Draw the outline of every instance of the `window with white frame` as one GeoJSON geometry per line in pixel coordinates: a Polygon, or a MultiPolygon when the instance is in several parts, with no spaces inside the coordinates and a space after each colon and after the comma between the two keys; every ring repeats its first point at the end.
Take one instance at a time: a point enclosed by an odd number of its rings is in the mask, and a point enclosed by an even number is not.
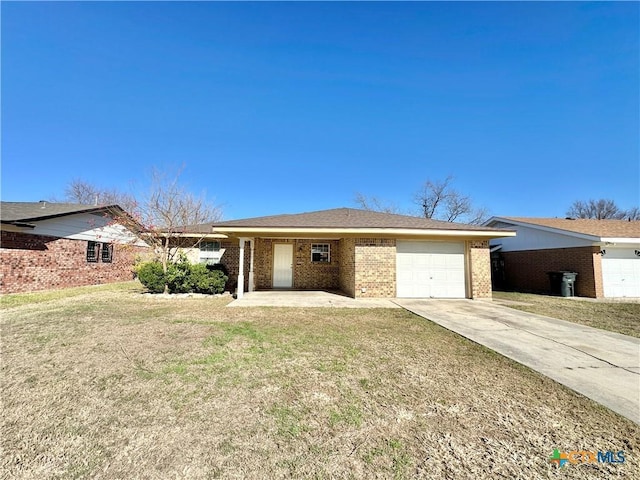
{"type": "Polygon", "coordinates": [[[202,241],[199,245],[199,259],[200,263],[212,264],[219,263],[221,256],[221,245],[219,241],[202,241]]]}
{"type": "Polygon", "coordinates": [[[330,244],[312,244],[311,253],[311,258],[312,262],[321,263],[330,263],[330,244]]]}

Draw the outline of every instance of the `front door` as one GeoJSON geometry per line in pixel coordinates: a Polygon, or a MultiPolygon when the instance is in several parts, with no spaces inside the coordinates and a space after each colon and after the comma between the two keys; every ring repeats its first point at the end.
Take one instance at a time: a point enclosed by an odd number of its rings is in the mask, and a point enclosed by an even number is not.
{"type": "Polygon", "coordinates": [[[275,244],[274,247],[273,283],[273,288],[291,288],[293,285],[293,244],[275,244]]]}

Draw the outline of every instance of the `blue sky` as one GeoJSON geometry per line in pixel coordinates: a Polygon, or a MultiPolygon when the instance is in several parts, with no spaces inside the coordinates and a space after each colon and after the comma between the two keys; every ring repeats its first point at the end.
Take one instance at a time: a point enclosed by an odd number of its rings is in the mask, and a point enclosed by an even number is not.
{"type": "Polygon", "coordinates": [[[2,2],[2,200],[31,201],[63,196],[65,185],[75,177],[106,187],[141,188],[152,166],[172,170],[185,164],[183,179],[190,189],[222,204],[227,219],[353,206],[355,192],[378,196],[411,211],[413,195],[424,181],[454,175],[456,187],[496,215],[561,216],[575,199],[613,198],[623,209],[640,203],[640,20],[638,3],[517,3],[391,3],[158,3],[2,2]]]}

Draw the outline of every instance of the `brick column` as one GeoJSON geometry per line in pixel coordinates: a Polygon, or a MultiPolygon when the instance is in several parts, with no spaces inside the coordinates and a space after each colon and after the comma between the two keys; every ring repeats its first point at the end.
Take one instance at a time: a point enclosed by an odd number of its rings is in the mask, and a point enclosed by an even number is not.
{"type": "Polygon", "coordinates": [[[475,240],[467,242],[468,263],[470,280],[469,282],[470,288],[469,296],[473,299],[488,298],[492,298],[491,272],[490,253],[489,244],[487,240],[475,240]]]}

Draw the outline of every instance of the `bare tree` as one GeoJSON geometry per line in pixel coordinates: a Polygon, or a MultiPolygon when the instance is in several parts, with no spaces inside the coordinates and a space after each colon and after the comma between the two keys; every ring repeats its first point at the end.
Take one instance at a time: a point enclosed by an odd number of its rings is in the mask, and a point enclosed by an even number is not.
{"type": "Polygon", "coordinates": [[[207,232],[192,227],[208,223],[214,223],[222,218],[221,209],[208,202],[203,195],[197,196],[189,192],[179,182],[179,173],[173,176],[161,173],[156,170],[152,172],[151,186],[148,193],[139,203],[138,209],[134,213],[134,218],[145,227],[145,239],[154,247],[165,273],[169,264],[181,248],[191,248],[199,243],[207,232]]]}
{"type": "Polygon", "coordinates": [[[379,199],[378,197],[372,196],[368,197],[360,192],[357,192],[354,200],[357,205],[361,208],[365,210],[377,211],[387,213],[397,214],[401,213],[399,209],[396,205],[388,203],[379,199]]]}
{"type": "Polygon", "coordinates": [[[631,221],[640,221],[640,207],[632,207],[626,211],[625,219],[627,219],[631,221]]]}
{"type": "Polygon", "coordinates": [[[137,208],[138,203],[133,195],[116,189],[107,189],[98,187],[82,179],[73,179],[67,186],[65,190],[65,200],[70,202],[88,205],[98,205],[102,206],[109,205],[118,205],[127,211],[132,212],[137,208]]]}
{"type": "Polygon", "coordinates": [[[623,219],[627,216],[627,212],[617,206],[613,200],[607,199],[603,199],[595,200],[591,199],[587,201],[575,201],[570,207],[566,213],[567,217],[583,219],[623,219]]]}
{"type": "MultiPolygon", "coordinates": [[[[149,191],[139,199],[114,189],[110,190],[101,189],[87,182],[80,180],[73,180],[66,189],[67,199],[86,204],[95,204],[95,197],[102,204],[118,204],[127,212],[114,218],[114,222],[122,225],[139,234],[154,250],[156,256],[162,265],[163,271],[167,272],[169,263],[173,261],[177,253],[184,248],[193,248],[203,239],[208,232],[207,228],[202,228],[203,224],[214,223],[222,218],[221,209],[208,201],[203,195],[197,196],[188,191],[180,182],[180,172],[173,174],[162,173],[154,169],[151,175],[149,191]]],[[[165,294],[168,290],[168,285],[165,285],[165,294]]]]}
{"type": "Polygon", "coordinates": [[[414,195],[414,202],[419,206],[421,214],[426,218],[432,218],[451,222],[458,221],[475,224],[481,224],[486,220],[488,212],[485,208],[478,208],[474,206],[470,197],[459,192],[452,186],[453,176],[448,176],[444,181],[437,181],[427,180],[418,192],[414,195]]]}
{"type": "Polygon", "coordinates": [[[490,215],[489,210],[485,207],[477,207],[467,214],[466,224],[467,223],[474,225],[482,225],[489,219],[490,215]]]}

